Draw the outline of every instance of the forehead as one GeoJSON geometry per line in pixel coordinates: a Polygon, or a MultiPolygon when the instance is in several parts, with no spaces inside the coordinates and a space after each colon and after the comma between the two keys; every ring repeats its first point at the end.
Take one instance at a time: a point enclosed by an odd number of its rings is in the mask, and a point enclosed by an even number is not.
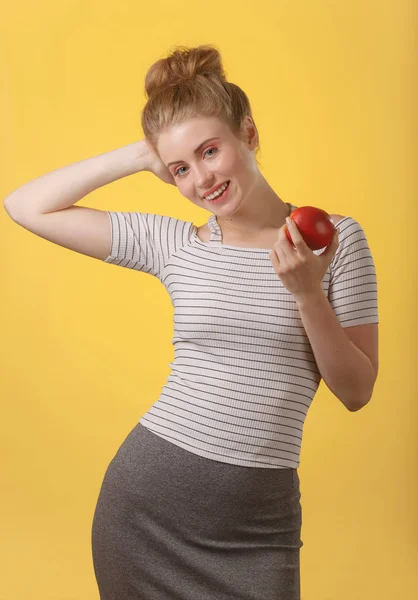
{"type": "Polygon", "coordinates": [[[201,142],[208,138],[216,137],[220,137],[224,138],[231,134],[229,127],[222,121],[215,117],[199,117],[190,119],[179,124],[173,125],[161,132],[158,137],[157,147],[161,157],[167,161],[176,160],[177,156],[174,156],[178,150],[188,151],[192,152],[201,142]]]}

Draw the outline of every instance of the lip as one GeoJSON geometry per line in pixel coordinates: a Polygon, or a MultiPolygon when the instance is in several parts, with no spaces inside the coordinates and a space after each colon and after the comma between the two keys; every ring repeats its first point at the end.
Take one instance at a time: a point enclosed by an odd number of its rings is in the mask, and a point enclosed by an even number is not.
{"type": "Polygon", "coordinates": [[[209,195],[216,191],[220,187],[229,181],[231,180],[227,180],[223,182],[214,186],[208,191],[201,194],[201,198],[204,199],[204,197],[209,195]]]}
{"type": "Polygon", "coordinates": [[[226,190],[227,191],[224,191],[222,195],[213,200],[207,200],[205,201],[211,204],[211,205],[215,204],[219,204],[225,202],[229,194],[230,186],[231,188],[230,182],[226,190]]]}

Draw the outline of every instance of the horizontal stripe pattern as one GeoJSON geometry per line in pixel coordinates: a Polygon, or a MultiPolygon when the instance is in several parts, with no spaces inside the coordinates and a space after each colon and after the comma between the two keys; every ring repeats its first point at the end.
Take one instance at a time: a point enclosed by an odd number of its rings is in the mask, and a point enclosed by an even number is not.
{"type": "MultiPolygon", "coordinates": [[[[304,421],[320,382],[321,377],[295,301],[275,272],[267,249],[234,247],[222,244],[222,232],[213,214],[208,221],[212,236],[207,243],[198,238],[194,224],[167,216],[145,213],[108,211],[112,234],[111,251],[105,262],[151,274],[158,277],[169,293],[174,309],[174,331],[172,341],[175,351],[170,373],[158,399],[138,421],[159,436],[185,449],[210,459],[242,466],[265,468],[298,468],[304,421]]],[[[322,282],[322,287],[342,327],[378,322],[377,286],[375,265],[365,234],[360,224],[351,217],[345,217],[338,223],[340,244],[322,282]]]]}

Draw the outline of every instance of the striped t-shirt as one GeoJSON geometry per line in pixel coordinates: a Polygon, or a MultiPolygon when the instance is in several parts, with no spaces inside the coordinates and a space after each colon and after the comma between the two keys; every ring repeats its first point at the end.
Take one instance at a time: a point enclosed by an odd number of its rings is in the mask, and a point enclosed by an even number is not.
{"type": "MultiPolygon", "coordinates": [[[[193,223],[158,214],[108,211],[112,233],[111,251],[105,262],[157,276],[168,292],[174,307],[174,361],[170,363],[171,371],[158,399],[138,422],[160,437],[202,457],[241,466],[265,468],[298,468],[303,428],[307,412],[321,380],[320,374],[294,298],[284,286],[274,269],[267,249],[238,247],[222,244],[222,232],[214,214],[207,220],[212,234],[209,242],[203,242],[197,236],[197,228],[193,223]]],[[[322,282],[322,287],[342,328],[378,322],[377,286],[375,265],[364,231],[355,219],[345,216],[339,223],[339,246],[322,282]]],[[[320,255],[324,248],[313,252],[320,255]]],[[[292,212],[298,207],[290,204],[292,212]]]]}

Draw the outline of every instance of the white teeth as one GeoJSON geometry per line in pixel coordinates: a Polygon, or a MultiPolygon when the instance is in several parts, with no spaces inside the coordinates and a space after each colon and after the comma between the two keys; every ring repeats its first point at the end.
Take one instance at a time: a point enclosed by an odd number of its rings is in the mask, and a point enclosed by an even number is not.
{"type": "Polygon", "coordinates": [[[229,182],[228,182],[224,184],[217,190],[212,194],[208,196],[204,196],[203,198],[208,200],[212,200],[213,199],[220,195],[226,188],[227,187],[229,182]]]}

